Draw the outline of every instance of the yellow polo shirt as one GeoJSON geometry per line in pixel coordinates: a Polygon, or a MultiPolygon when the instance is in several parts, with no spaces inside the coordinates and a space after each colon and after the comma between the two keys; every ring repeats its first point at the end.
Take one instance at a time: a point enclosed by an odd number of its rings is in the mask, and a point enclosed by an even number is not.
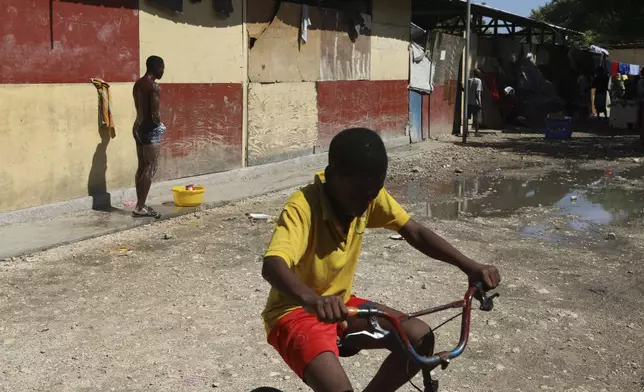
{"type": "MultiPolygon", "coordinates": [[[[362,245],[364,228],[385,228],[398,232],[410,219],[409,215],[389,194],[383,187],[362,218],[355,218],[350,227],[348,235],[345,235],[336,220],[329,201],[324,192],[323,185],[325,180],[323,171],[316,174],[314,183],[294,193],[287,202],[279,218],[265,256],[276,256],[282,258],[295,274],[297,278],[321,296],[341,295],[346,303],[349,300],[356,268],[362,245]]],[[[291,311],[300,308],[296,301],[271,288],[265,308],[262,315],[268,334],[276,321],[291,311]]]]}

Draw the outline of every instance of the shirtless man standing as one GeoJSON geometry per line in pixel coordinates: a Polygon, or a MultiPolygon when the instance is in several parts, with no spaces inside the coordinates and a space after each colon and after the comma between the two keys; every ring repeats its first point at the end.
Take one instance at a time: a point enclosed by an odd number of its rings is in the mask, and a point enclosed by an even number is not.
{"type": "Polygon", "coordinates": [[[160,118],[160,86],[155,82],[163,77],[165,67],[163,59],[157,56],[150,56],[146,62],[146,73],[134,85],[133,94],[137,115],[133,128],[133,135],[136,142],[138,164],[135,179],[137,198],[137,204],[132,213],[134,217],[147,217],[160,218],[160,214],[145,204],[152,181],[157,169],[157,163],[162,138],[166,132],[166,128],[160,118]]]}

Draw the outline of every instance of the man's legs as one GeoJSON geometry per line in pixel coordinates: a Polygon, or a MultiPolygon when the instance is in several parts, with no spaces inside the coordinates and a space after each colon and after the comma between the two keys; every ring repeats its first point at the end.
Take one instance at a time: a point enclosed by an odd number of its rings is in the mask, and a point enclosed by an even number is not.
{"type": "Polygon", "coordinates": [[[137,204],[134,211],[134,215],[141,216],[147,216],[157,218],[161,216],[153,210],[146,207],[146,201],[151,185],[153,177],[156,173],[158,156],[160,151],[160,143],[150,143],[141,145],[143,166],[140,169],[140,173],[137,169],[137,175],[139,179],[137,189],[137,204]]]}
{"type": "Polygon", "coordinates": [[[137,170],[135,176],[135,185],[136,189],[137,201],[141,199],[141,190],[142,188],[141,183],[141,179],[143,172],[144,168],[143,145],[138,142],[136,143],[137,157],[138,165],[137,170]]]}
{"type": "Polygon", "coordinates": [[[480,125],[479,120],[479,115],[481,108],[477,106],[473,113],[473,119],[475,130],[475,136],[479,136],[480,125]]]}
{"type": "Polygon", "coordinates": [[[468,108],[468,112],[469,116],[471,116],[473,124],[475,131],[475,136],[479,136],[479,117],[480,107],[475,105],[469,105],[468,108]]]}
{"type": "Polygon", "coordinates": [[[640,103],[640,125],[639,123],[640,131],[640,140],[642,145],[644,145],[644,101],[643,99],[640,103]]]}
{"type": "MultiPolygon", "coordinates": [[[[388,349],[391,353],[383,363],[375,376],[363,392],[384,392],[395,391],[404,385],[421,370],[419,366],[409,360],[393,332],[383,339],[377,340],[367,336],[355,336],[345,339],[346,343],[357,349],[388,349]]],[[[423,355],[432,355],[434,348],[434,336],[429,326],[420,319],[410,319],[402,323],[406,333],[417,351],[423,355]]],[[[354,319],[345,332],[345,336],[362,331],[373,331],[367,319],[354,319]]],[[[376,307],[394,316],[401,316],[402,313],[376,303],[376,307]]],[[[387,331],[394,331],[394,327],[387,320],[379,319],[380,326],[387,331]]],[[[426,382],[429,381],[429,373],[431,369],[427,369],[422,371],[426,382]]]]}

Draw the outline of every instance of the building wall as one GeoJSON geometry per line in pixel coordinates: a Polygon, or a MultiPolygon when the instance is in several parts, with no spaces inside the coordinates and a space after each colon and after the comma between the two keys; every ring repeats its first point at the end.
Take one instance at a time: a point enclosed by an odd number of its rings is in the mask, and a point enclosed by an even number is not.
{"type": "Polygon", "coordinates": [[[269,6],[265,0],[249,0],[249,32],[254,40],[249,56],[248,145],[248,164],[253,165],[325,151],[334,135],[346,127],[364,126],[373,128],[385,139],[405,136],[408,122],[408,95],[409,57],[408,52],[411,16],[411,1],[374,0],[371,33],[360,35],[352,42],[346,28],[346,15],[341,11],[308,7],[312,27],[308,29],[306,42],[299,41],[302,5],[283,2],[278,7],[274,2],[269,6]],[[274,83],[265,86],[258,83],[274,83]],[[310,117],[314,112],[318,118],[310,117]]]}
{"type": "Polygon", "coordinates": [[[317,127],[318,116],[316,86],[314,82],[302,82],[300,83],[281,83],[267,84],[251,83],[249,90],[248,165],[257,165],[312,154],[318,138],[317,127]]]}
{"type": "Polygon", "coordinates": [[[140,74],[145,73],[145,59],[152,54],[160,56],[165,60],[167,67],[162,83],[241,83],[245,77],[242,29],[242,0],[232,0],[234,12],[226,19],[219,18],[213,10],[212,1],[202,1],[198,3],[184,0],[184,10],[182,14],[174,14],[144,0],[140,0],[139,34],[140,38],[140,74]]]}
{"type": "Polygon", "coordinates": [[[184,1],[184,14],[175,14],[145,0],[5,0],[0,10],[0,156],[4,157],[0,172],[0,212],[98,194],[132,185],[137,163],[131,129],[135,116],[132,100],[132,84],[145,70],[145,59],[152,54],[165,58],[166,72],[161,84],[161,117],[169,130],[162,144],[157,181],[241,168],[246,157],[251,166],[324,151],[333,135],[349,126],[370,126],[386,138],[405,137],[408,118],[408,45],[411,1],[374,0],[371,33],[350,41],[342,12],[309,7],[312,23],[306,43],[299,42],[302,6],[283,2],[277,14],[273,0],[248,0],[248,25],[243,21],[242,0],[232,0],[234,11],[227,19],[214,14],[211,1],[184,1]],[[89,78],[100,78],[110,83],[117,137],[112,139],[98,125],[97,93],[89,78]],[[247,35],[252,38],[252,49],[248,49],[247,35]]]}
{"type": "Polygon", "coordinates": [[[244,51],[242,17],[242,0],[233,0],[233,12],[226,20],[216,15],[210,0],[194,3],[185,0],[183,14],[175,14],[144,0],[140,0],[139,34],[140,38],[140,74],[145,73],[145,62],[148,56],[157,55],[163,58],[167,68],[161,82],[161,117],[168,130],[161,149],[156,180],[166,180],[229,170],[242,167],[242,126],[243,104],[242,83],[245,78],[244,51]]]}
{"type": "Polygon", "coordinates": [[[465,40],[459,37],[441,33],[436,33],[431,37],[432,47],[432,60],[436,63],[436,68],[434,80],[434,91],[430,94],[429,103],[429,136],[435,138],[441,135],[450,135],[459,122],[455,122],[455,115],[457,108],[460,113],[458,94],[459,71],[465,40]]]}
{"type": "Polygon", "coordinates": [[[389,81],[344,81],[318,82],[318,143],[321,150],[325,150],[335,134],[344,129],[352,127],[367,127],[379,132],[383,139],[388,139],[405,136],[409,115],[407,81],[393,80],[389,81]]]}
{"type": "Polygon", "coordinates": [[[409,49],[411,14],[411,0],[392,1],[388,0],[372,0],[372,28],[370,37],[370,67],[368,80],[360,81],[352,81],[338,78],[331,81],[318,81],[319,146],[321,150],[325,150],[333,136],[343,129],[358,126],[370,127],[379,133],[383,139],[389,139],[406,136],[409,117],[409,97],[407,88],[409,81],[409,49]]]}
{"type": "Polygon", "coordinates": [[[0,84],[29,83],[86,83],[89,77],[96,77],[115,82],[130,82],[137,79],[139,64],[139,36],[137,0],[103,0],[109,7],[90,6],[85,3],[102,3],[98,1],[87,0],[67,1],[52,1],[50,10],[50,0],[3,0],[0,10],[0,84]]]}
{"type": "Polygon", "coordinates": [[[610,60],[625,63],[633,64],[644,65],[644,48],[637,48],[635,49],[610,49],[610,60]]]}
{"type": "Polygon", "coordinates": [[[162,106],[161,117],[168,130],[162,142],[157,175],[156,180],[174,179],[223,171],[242,167],[242,116],[243,108],[242,85],[238,83],[164,83],[161,92],[162,106]]]}
{"type": "Polygon", "coordinates": [[[145,69],[145,59],[152,54],[160,55],[166,60],[166,74],[161,83],[162,118],[169,129],[162,148],[158,179],[170,179],[231,169],[242,166],[242,84],[245,74],[241,0],[233,0],[234,12],[228,19],[216,18],[209,0],[200,3],[184,2],[183,16],[150,5],[146,0],[89,0],[53,1],[45,0],[6,0],[0,8],[0,152],[3,164],[0,168],[0,212],[102,193],[132,185],[136,168],[136,151],[131,132],[135,116],[132,100],[132,84],[145,69]],[[97,93],[89,78],[100,78],[110,83],[117,137],[111,140],[98,126],[97,93]]]}
{"type": "Polygon", "coordinates": [[[388,0],[373,0],[372,5],[373,20],[371,53],[372,57],[371,66],[371,80],[409,80],[409,49],[411,14],[411,0],[392,1],[388,0]]]}
{"type": "Polygon", "coordinates": [[[89,195],[90,189],[99,192],[109,189],[117,189],[131,184],[136,166],[136,153],[129,126],[134,121],[135,113],[131,104],[131,83],[119,83],[111,85],[111,93],[115,102],[114,113],[117,123],[117,137],[111,140],[106,132],[101,132],[98,125],[97,92],[92,84],[51,84],[17,84],[0,86],[0,154],[3,163],[0,167],[0,211],[7,211],[89,195]]]}
{"type": "Polygon", "coordinates": [[[452,133],[454,129],[454,125],[456,106],[458,103],[456,99],[457,95],[455,89],[450,88],[450,84],[434,85],[434,91],[429,96],[428,119],[429,117],[429,137],[436,138],[442,135],[448,135],[452,133]]]}
{"type": "Polygon", "coordinates": [[[139,66],[138,13],[136,0],[112,0],[109,7],[89,6],[82,1],[62,2],[49,0],[6,0],[0,10],[0,154],[3,163],[0,167],[0,211],[8,211],[83,196],[110,188],[116,188],[131,185],[136,156],[129,129],[135,117],[131,101],[131,82],[137,79],[139,66]],[[88,81],[94,76],[110,82],[117,128],[117,137],[111,141],[105,132],[99,132],[96,88],[88,81]]]}

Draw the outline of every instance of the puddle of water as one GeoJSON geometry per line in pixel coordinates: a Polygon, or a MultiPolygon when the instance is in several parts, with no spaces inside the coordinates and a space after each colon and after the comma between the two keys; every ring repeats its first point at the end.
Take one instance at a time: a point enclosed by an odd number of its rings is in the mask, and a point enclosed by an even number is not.
{"type": "Polygon", "coordinates": [[[542,224],[540,225],[527,226],[523,227],[519,230],[521,237],[528,238],[533,238],[544,239],[549,240],[555,242],[563,241],[566,237],[560,235],[547,232],[554,228],[550,225],[542,224]]]}
{"type": "MultiPolygon", "coordinates": [[[[438,219],[451,220],[464,216],[502,217],[511,215],[519,209],[525,207],[553,206],[557,208],[556,216],[569,216],[568,229],[578,231],[586,231],[596,226],[622,223],[632,217],[644,215],[644,198],[640,196],[642,191],[621,186],[611,186],[611,183],[626,182],[644,179],[644,166],[617,174],[613,172],[608,174],[600,170],[557,172],[550,173],[542,177],[530,179],[520,178],[502,178],[502,172],[495,172],[490,175],[470,178],[462,178],[452,183],[444,184],[429,184],[413,181],[400,188],[390,189],[394,194],[411,205],[410,211],[420,216],[438,219]]],[[[524,228],[521,234],[527,236],[544,236],[548,228],[537,225],[524,228]]],[[[560,237],[549,235],[553,241],[560,237]]]]}

